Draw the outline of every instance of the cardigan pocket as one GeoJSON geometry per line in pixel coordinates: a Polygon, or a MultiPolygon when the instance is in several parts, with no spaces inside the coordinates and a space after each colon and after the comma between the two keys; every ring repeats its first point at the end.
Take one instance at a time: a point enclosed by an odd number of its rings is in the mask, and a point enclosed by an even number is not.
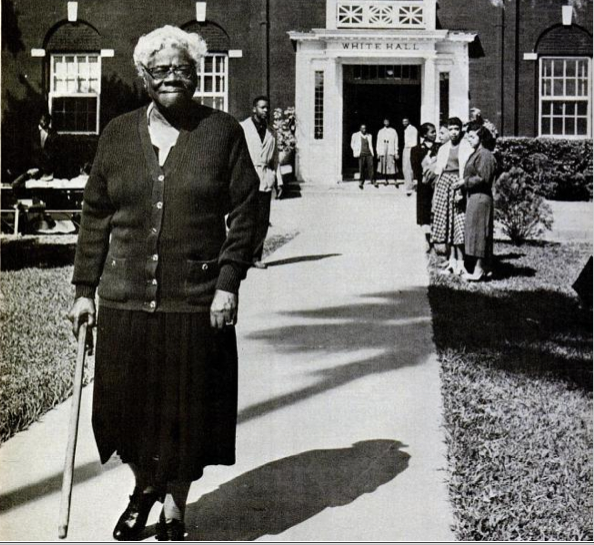
{"type": "Polygon", "coordinates": [[[219,273],[218,259],[205,261],[191,260],[187,260],[187,274],[185,282],[185,294],[187,302],[191,304],[198,305],[205,304],[210,305],[215,291],[219,273]]]}
{"type": "Polygon", "coordinates": [[[98,288],[98,294],[102,299],[114,301],[123,302],[128,299],[128,284],[127,279],[128,275],[125,258],[117,258],[108,256],[105,263],[98,288]]]}

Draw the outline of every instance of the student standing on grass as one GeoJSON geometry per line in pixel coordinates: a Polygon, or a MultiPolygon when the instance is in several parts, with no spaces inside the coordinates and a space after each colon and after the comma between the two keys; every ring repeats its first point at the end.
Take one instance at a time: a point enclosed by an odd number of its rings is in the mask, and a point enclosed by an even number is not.
{"type": "Polygon", "coordinates": [[[140,38],[134,51],[134,62],[152,103],[111,121],[101,135],[95,160],[86,186],[73,277],[77,296],[69,315],[76,336],[83,319],[95,326],[95,291],[99,294],[92,425],[103,464],[116,452],[133,469],[135,488],[112,533],[116,540],[136,540],[144,528],[151,508],[156,501],[165,502],[156,527],[156,540],[184,540],[184,510],[191,482],[201,478],[205,465],[234,465],[237,410],[237,350],[235,330],[239,285],[252,261],[257,213],[258,177],[251,162],[243,131],[234,117],[193,102],[201,60],[206,53],[206,44],[199,35],[166,25],[140,38]]]}
{"type": "Polygon", "coordinates": [[[466,193],[465,242],[465,254],[475,259],[475,266],[472,274],[465,274],[464,278],[469,281],[480,281],[487,277],[490,271],[493,248],[494,217],[492,187],[495,180],[497,164],[493,154],[490,150],[493,146],[493,137],[490,131],[480,123],[474,122],[470,123],[467,128],[466,139],[474,151],[466,163],[462,180],[457,181],[452,184],[454,190],[464,188],[466,193]]]}
{"type": "Polygon", "coordinates": [[[436,157],[439,146],[436,142],[437,133],[435,126],[431,123],[423,123],[420,128],[422,142],[411,149],[411,163],[415,184],[417,188],[417,224],[422,228],[426,238],[426,251],[428,252],[432,249],[431,232],[431,206],[433,194],[433,187],[436,177],[434,167],[435,167],[436,157]]]}
{"type": "Polygon", "coordinates": [[[258,96],[253,101],[252,116],[244,120],[241,124],[245,134],[250,156],[260,180],[258,199],[259,206],[258,225],[252,266],[259,269],[266,269],[267,265],[262,262],[263,249],[270,222],[270,214],[272,190],[276,183],[277,173],[277,158],[276,139],[268,127],[269,101],[266,96],[258,96]]]}
{"type": "Polygon", "coordinates": [[[353,152],[353,156],[358,159],[359,169],[359,188],[363,190],[366,177],[376,186],[374,174],[374,166],[373,162],[374,154],[373,148],[372,135],[367,133],[366,125],[362,124],[360,127],[360,131],[353,134],[351,140],[351,148],[353,152]]]}
{"type": "Polygon", "coordinates": [[[464,274],[464,227],[465,215],[464,196],[460,188],[454,190],[453,183],[463,179],[464,169],[466,162],[473,151],[469,144],[462,137],[462,121],[456,117],[448,119],[449,141],[440,148],[437,155],[436,172],[439,178],[436,184],[433,203],[433,218],[431,235],[434,244],[445,244],[450,258],[444,272],[448,274],[464,274]]]}

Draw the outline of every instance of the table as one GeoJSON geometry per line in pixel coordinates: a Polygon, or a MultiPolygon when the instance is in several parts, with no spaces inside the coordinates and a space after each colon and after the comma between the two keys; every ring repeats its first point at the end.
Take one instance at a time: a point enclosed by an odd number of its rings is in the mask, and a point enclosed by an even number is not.
{"type": "Polygon", "coordinates": [[[73,179],[56,179],[47,181],[37,180],[29,180],[15,191],[10,184],[1,184],[1,193],[2,201],[0,212],[3,216],[7,214],[14,215],[13,236],[17,236],[19,232],[20,217],[22,213],[42,212],[54,218],[67,218],[77,226],[79,225],[79,217],[82,211],[83,194],[88,176],[80,176],[73,179]]]}

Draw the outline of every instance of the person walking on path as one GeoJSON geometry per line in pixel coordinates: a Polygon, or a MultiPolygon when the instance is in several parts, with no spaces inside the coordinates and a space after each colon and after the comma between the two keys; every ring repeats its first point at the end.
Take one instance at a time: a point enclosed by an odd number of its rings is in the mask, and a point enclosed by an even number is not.
{"type": "Polygon", "coordinates": [[[250,156],[260,180],[258,199],[259,206],[258,225],[252,266],[259,269],[267,269],[267,265],[262,262],[262,257],[264,245],[270,223],[270,215],[272,190],[276,185],[278,156],[275,138],[268,126],[269,106],[269,99],[265,96],[258,96],[253,100],[252,115],[240,123],[245,134],[250,156]]]}
{"type": "Polygon", "coordinates": [[[402,121],[402,124],[404,128],[404,144],[402,160],[402,165],[405,182],[406,195],[410,196],[415,188],[413,169],[411,163],[411,149],[418,145],[418,129],[411,124],[409,119],[405,117],[402,121]]]}
{"type": "Polygon", "coordinates": [[[427,245],[425,249],[429,252],[432,246],[431,235],[431,206],[433,194],[433,188],[436,177],[434,167],[435,167],[436,157],[439,146],[436,142],[437,135],[435,126],[431,123],[423,123],[420,128],[422,142],[411,149],[411,163],[413,171],[414,180],[417,188],[417,225],[421,226],[425,235],[427,245]]]}
{"type": "Polygon", "coordinates": [[[445,244],[449,259],[445,272],[451,274],[461,274],[465,273],[464,264],[464,226],[465,216],[464,197],[460,189],[454,189],[453,184],[463,178],[465,164],[473,151],[469,144],[462,138],[462,121],[456,117],[448,119],[448,131],[450,140],[439,148],[436,164],[436,173],[439,177],[435,189],[432,208],[433,218],[431,235],[434,244],[445,244]]]}
{"type": "Polygon", "coordinates": [[[237,412],[237,350],[235,329],[239,286],[251,263],[257,215],[258,177],[253,166],[242,129],[232,116],[193,102],[201,60],[206,53],[206,43],[199,35],[168,25],[141,36],[134,50],[134,63],[151,100],[149,105],[114,119],[104,129],[86,188],[72,281],[76,288],[76,298],[69,314],[75,335],[83,321],[97,328],[92,424],[102,464],[115,452],[134,472],[135,488],[112,533],[116,540],[137,540],[155,501],[165,502],[156,529],[157,540],[184,540],[184,510],[191,482],[201,478],[205,466],[215,464],[234,465],[237,412]],[[95,293],[98,289],[99,311],[95,318],[95,293]]]}
{"type": "Polygon", "coordinates": [[[453,190],[464,188],[467,200],[466,205],[465,232],[465,254],[475,259],[475,265],[473,273],[464,275],[465,280],[478,281],[483,280],[490,272],[493,244],[494,214],[492,188],[497,170],[497,162],[490,149],[493,145],[491,132],[480,123],[472,122],[467,127],[466,139],[474,151],[467,161],[465,166],[463,179],[452,184],[453,190]]]}
{"type": "Polygon", "coordinates": [[[377,171],[380,177],[385,180],[386,186],[390,178],[395,178],[397,172],[396,161],[399,157],[398,146],[398,136],[396,130],[390,126],[390,121],[386,118],[383,122],[384,127],[378,132],[376,145],[376,149],[378,160],[378,164],[377,171]]]}
{"type": "Polygon", "coordinates": [[[354,133],[351,138],[351,148],[353,152],[353,156],[358,159],[359,169],[359,188],[364,189],[365,180],[369,179],[372,184],[377,187],[375,180],[373,159],[374,155],[372,138],[371,134],[367,133],[366,124],[361,124],[359,132],[354,133]]]}

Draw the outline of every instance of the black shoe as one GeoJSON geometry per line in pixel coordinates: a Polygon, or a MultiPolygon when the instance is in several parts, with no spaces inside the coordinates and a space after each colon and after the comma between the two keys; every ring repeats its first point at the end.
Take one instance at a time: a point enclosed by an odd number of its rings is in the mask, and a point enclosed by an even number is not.
{"type": "Polygon", "coordinates": [[[157,500],[163,501],[162,495],[159,491],[155,491],[148,493],[144,493],[140,490],[136,488],[130,497],[130,501],[126,509],[120,517],[114,529],[113,534],[114,539],[121,541],[127,541],[134,540],[142,531],[145,528],[148,517],[152,507],[157,500]]]}
{"type": "Polygon", "coordinates": [[[175,519],[166,520],[163,511],[162,511],[159,518],[156,529],[156,540],[161,541],[185,541],[185,525],[183,521],[175,519]]]}
{"type": "Polygon", "coordinates": [[[364,185],[363,183],[359,183],[359,187],[360,189],[364,189],[364,185]]]}

